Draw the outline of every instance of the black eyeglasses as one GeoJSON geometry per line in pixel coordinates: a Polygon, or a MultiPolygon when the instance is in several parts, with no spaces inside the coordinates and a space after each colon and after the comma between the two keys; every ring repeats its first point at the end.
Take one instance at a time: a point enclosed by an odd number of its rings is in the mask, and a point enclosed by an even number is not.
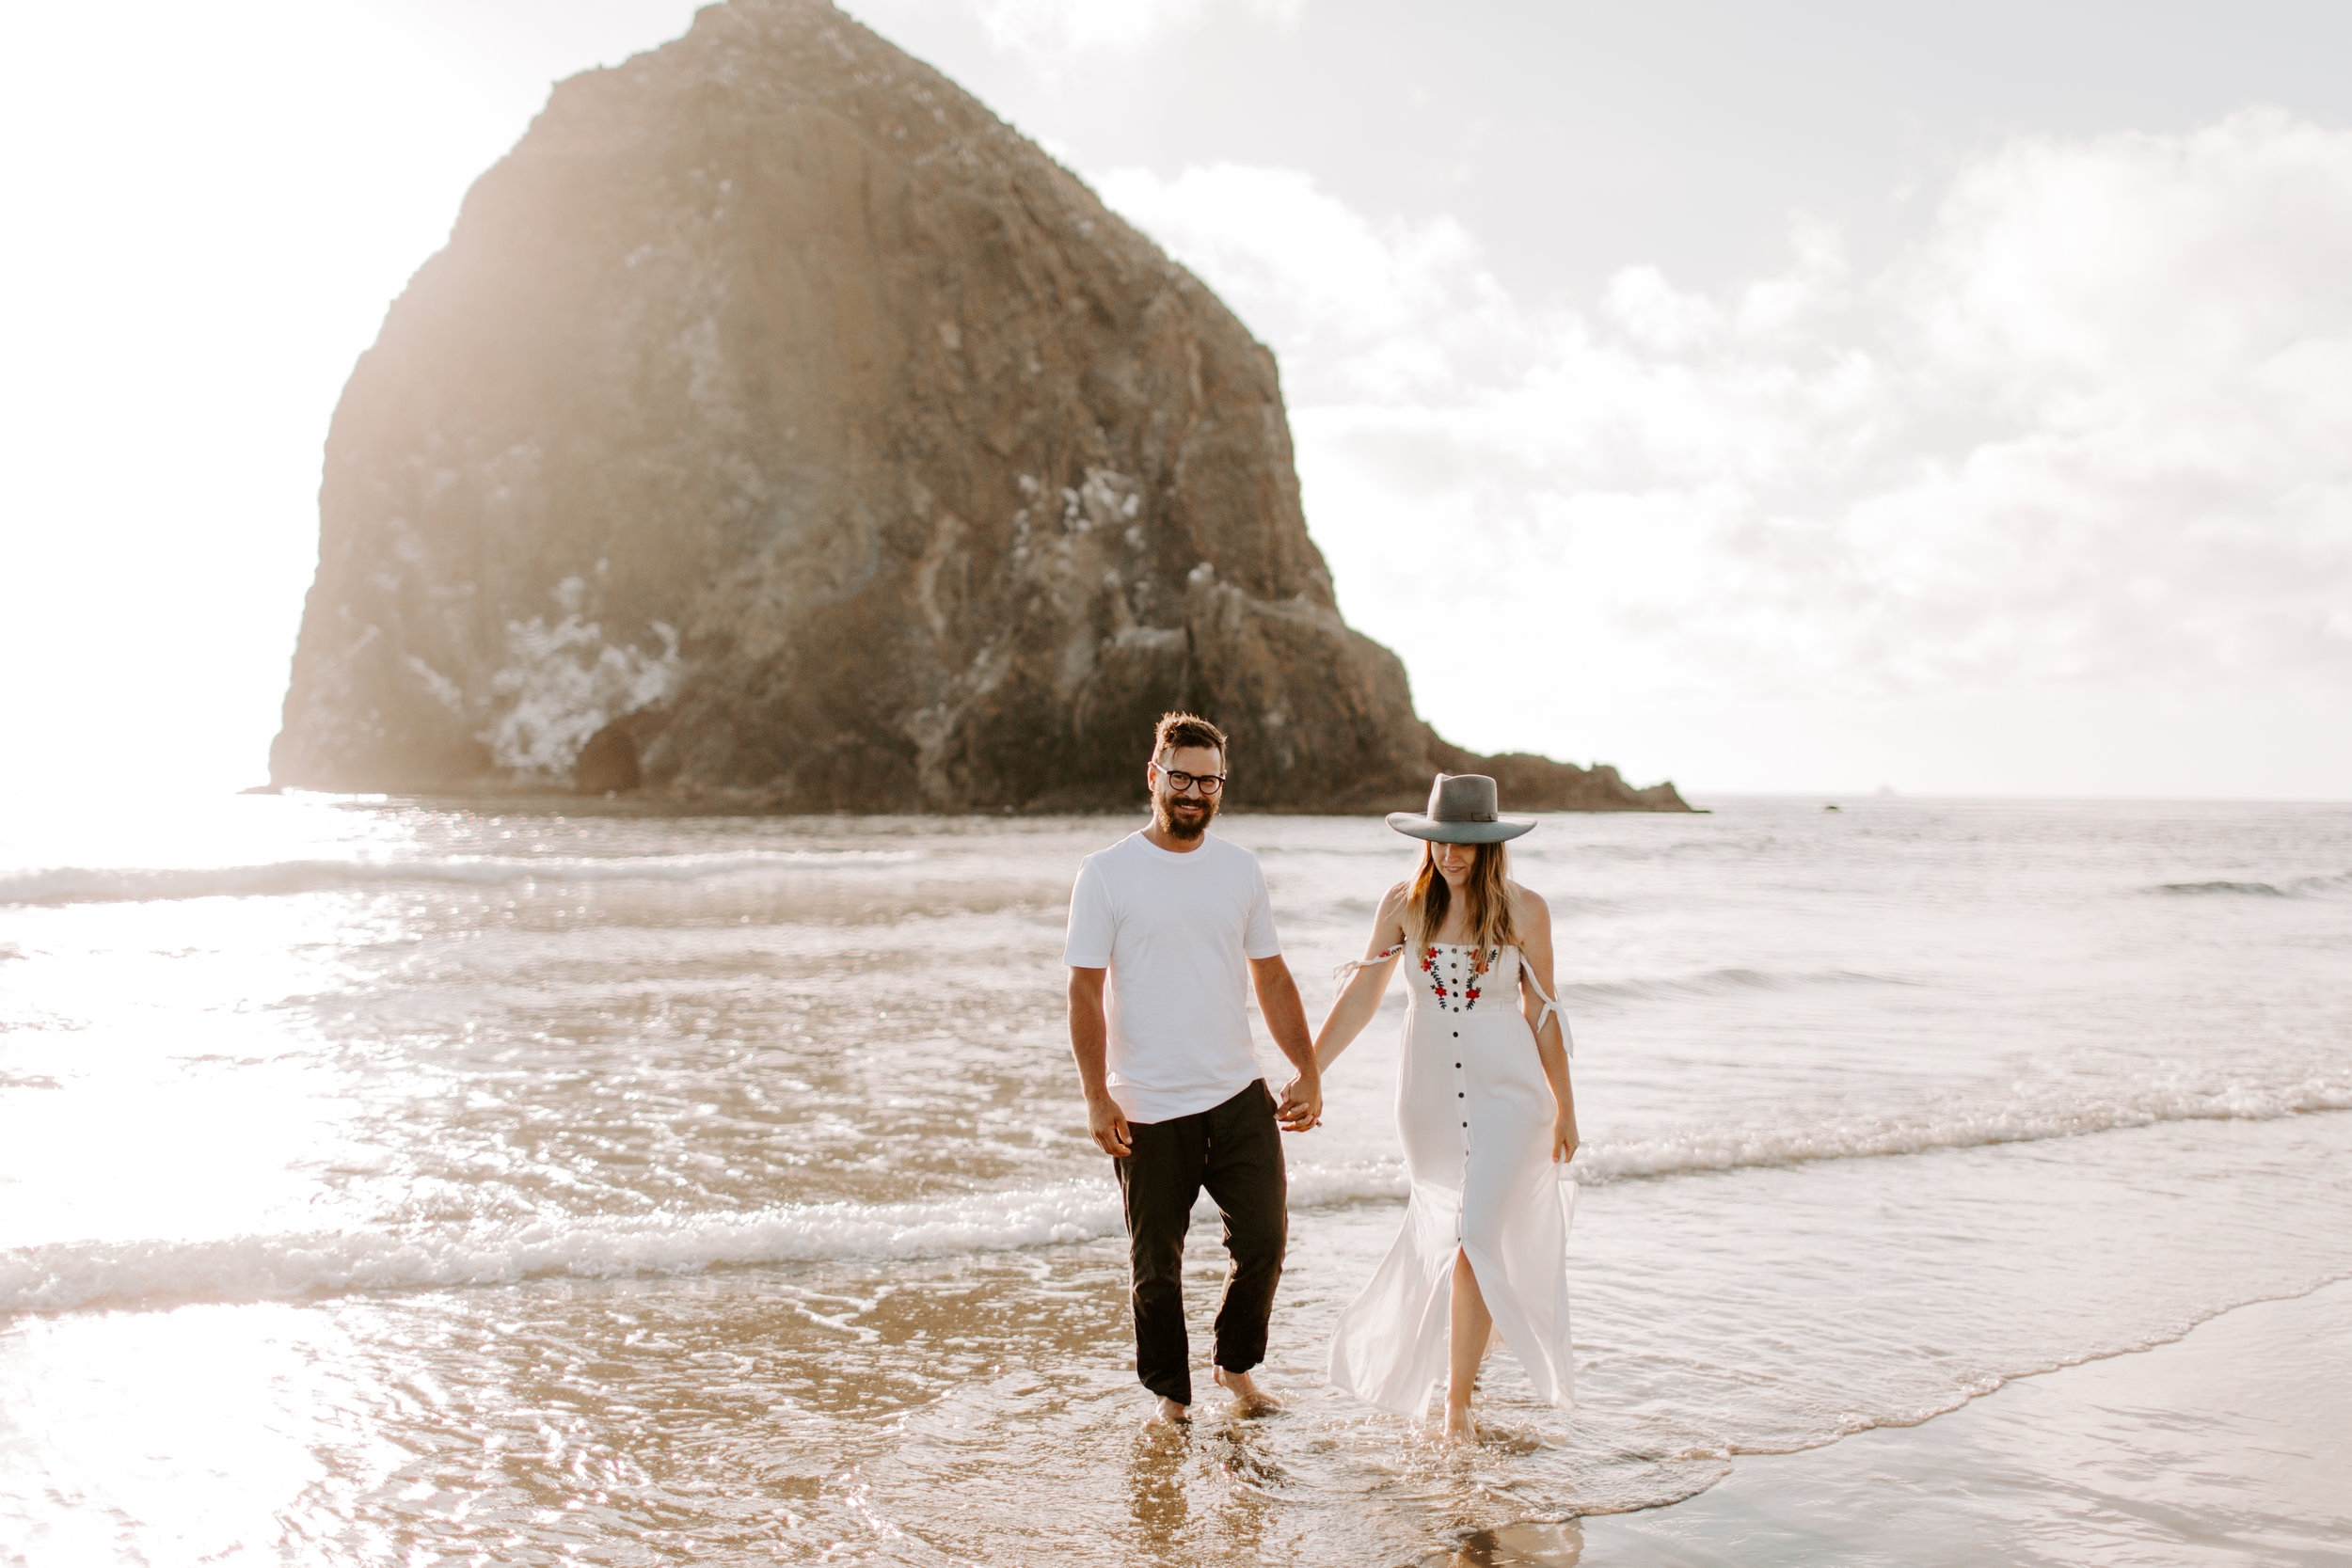
{"type": "Polygon", "coordinates": [[[1194,774],[1179,770],[1172,770],[1153,762],[1152,767],[1168,784],[1173,792],[1180,795],[1197,786],[1203,797],[1215,796],[1219,793],[1228,776],[1224,774],[1194,774]]]}

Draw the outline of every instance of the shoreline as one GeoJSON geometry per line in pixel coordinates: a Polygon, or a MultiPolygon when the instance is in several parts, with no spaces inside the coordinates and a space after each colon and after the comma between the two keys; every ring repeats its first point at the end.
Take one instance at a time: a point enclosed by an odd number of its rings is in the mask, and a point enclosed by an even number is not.
{"type": "Polygon", "coordinates": [[[2174,1340],[2022,1377],[1917,1426],[1872,1428],[1798,1453],[1738,1455],[1724,1479],[1698,1496],[1652,1511],[1585,1517],[1575,1525],[1499,1531],[1493,1547],[1425,1559],[1421,1568],[1467,1563],[1622,1568],[1778,1568],[1851,1563],[1928,1568],[2108,1562],[2308,1568],[2352,1563],[2352,1436],[2330,1392],[2352,1385],[2352,1278],[2339,1278],[2295,1296],[2251,1302],[2201,1322],[2174,1340]]]}

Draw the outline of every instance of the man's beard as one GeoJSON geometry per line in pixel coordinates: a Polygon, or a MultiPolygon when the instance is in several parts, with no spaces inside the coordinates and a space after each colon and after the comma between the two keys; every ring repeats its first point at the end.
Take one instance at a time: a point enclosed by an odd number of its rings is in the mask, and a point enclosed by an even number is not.
{"type": "Polygon", "coordinates": [[[1219,803],[1214,800],[1203,800],[1197,798],[1184,798],[1182,805],[1200,807],[1198,816],[1188,813],[1182,816],[1175,815],[1178,798],[1154,792],[1152,802],[1155,824],[1165,834],[1180,840],[1191,840],[1199,837],[1216,815],[1219,803]]]}

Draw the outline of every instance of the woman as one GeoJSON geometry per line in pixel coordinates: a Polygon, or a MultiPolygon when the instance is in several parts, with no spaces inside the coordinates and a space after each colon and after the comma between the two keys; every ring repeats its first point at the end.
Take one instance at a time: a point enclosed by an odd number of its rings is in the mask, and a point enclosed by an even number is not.
{"type": "Polygon", "coordinates": [[[1533,819],[1499,817],[1494,780],[1479,775],[1438,775],[1425,814],[1391,813],[1389,826],[1425,842],[1417,874],[1385,895],[1365,958],[1340,970],[1347,979],[1316,1039],[1317,1066],[1326,1072],[1372,1019],[1401,955],[1412,985],[1398,1080],[1397,1121],[1412,1188],[1401,1232],[1369,1285],[1342,1316],[1330,1353],[1330,1382],[1371,1403],[1419,1417],[1441,1373],[1448,1380],[1444,1433],[1449,1442],[1476,1439],[1470,1405],[1477,1369],[1497,1338],[1515,1354],[1541,1399],[1573,1407],[1573,1365],[1565,1275],[1567,1197],[1558,1178],[1579,1144],[1568,1069],[1569,1039],[1550,996],[1552,959],[1549,913],[1542,898],[1509,879],[1503,842],[1534,827],[1533,819]]]}

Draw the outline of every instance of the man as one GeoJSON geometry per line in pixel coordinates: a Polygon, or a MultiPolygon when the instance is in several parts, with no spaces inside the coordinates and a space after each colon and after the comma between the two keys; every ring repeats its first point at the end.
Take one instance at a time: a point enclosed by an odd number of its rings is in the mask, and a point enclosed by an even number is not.
{"type": "Polygon", "coordinates": [[[1267,1324],[1287,1236],[1286,1184],[1279,1132],[1311,1129],[1320,1117],[1321,1089],[1303,1004],[1280,954],[1263,873],[1251,853],[1209,833],[1226,782],[1227,737],[1211,722],[1173,712],[1159,721],[1147,770],[1152,823],[1083,863],[1073,892],[1067,945],[1070,1032],[1094,1140],[1115,1162],[1131,1242],[1131,1294],[1138,1378],[1158,1399],[1156,1419],[1184,1420],[1193,1394],[1181,1284],[1183,1247],[1193,1204],[1204,1187],[1220,1212],[1231,1265],[1215,1326],[1214,1377],[1245,1414],[1274,1407],[1249,1376],[1264,1356],[1267,1324]],[[1297,1071],[1278,1105],[1260,1074],[1248,1023],[1245,974],[1276,1043],[1297,1071]]]}

